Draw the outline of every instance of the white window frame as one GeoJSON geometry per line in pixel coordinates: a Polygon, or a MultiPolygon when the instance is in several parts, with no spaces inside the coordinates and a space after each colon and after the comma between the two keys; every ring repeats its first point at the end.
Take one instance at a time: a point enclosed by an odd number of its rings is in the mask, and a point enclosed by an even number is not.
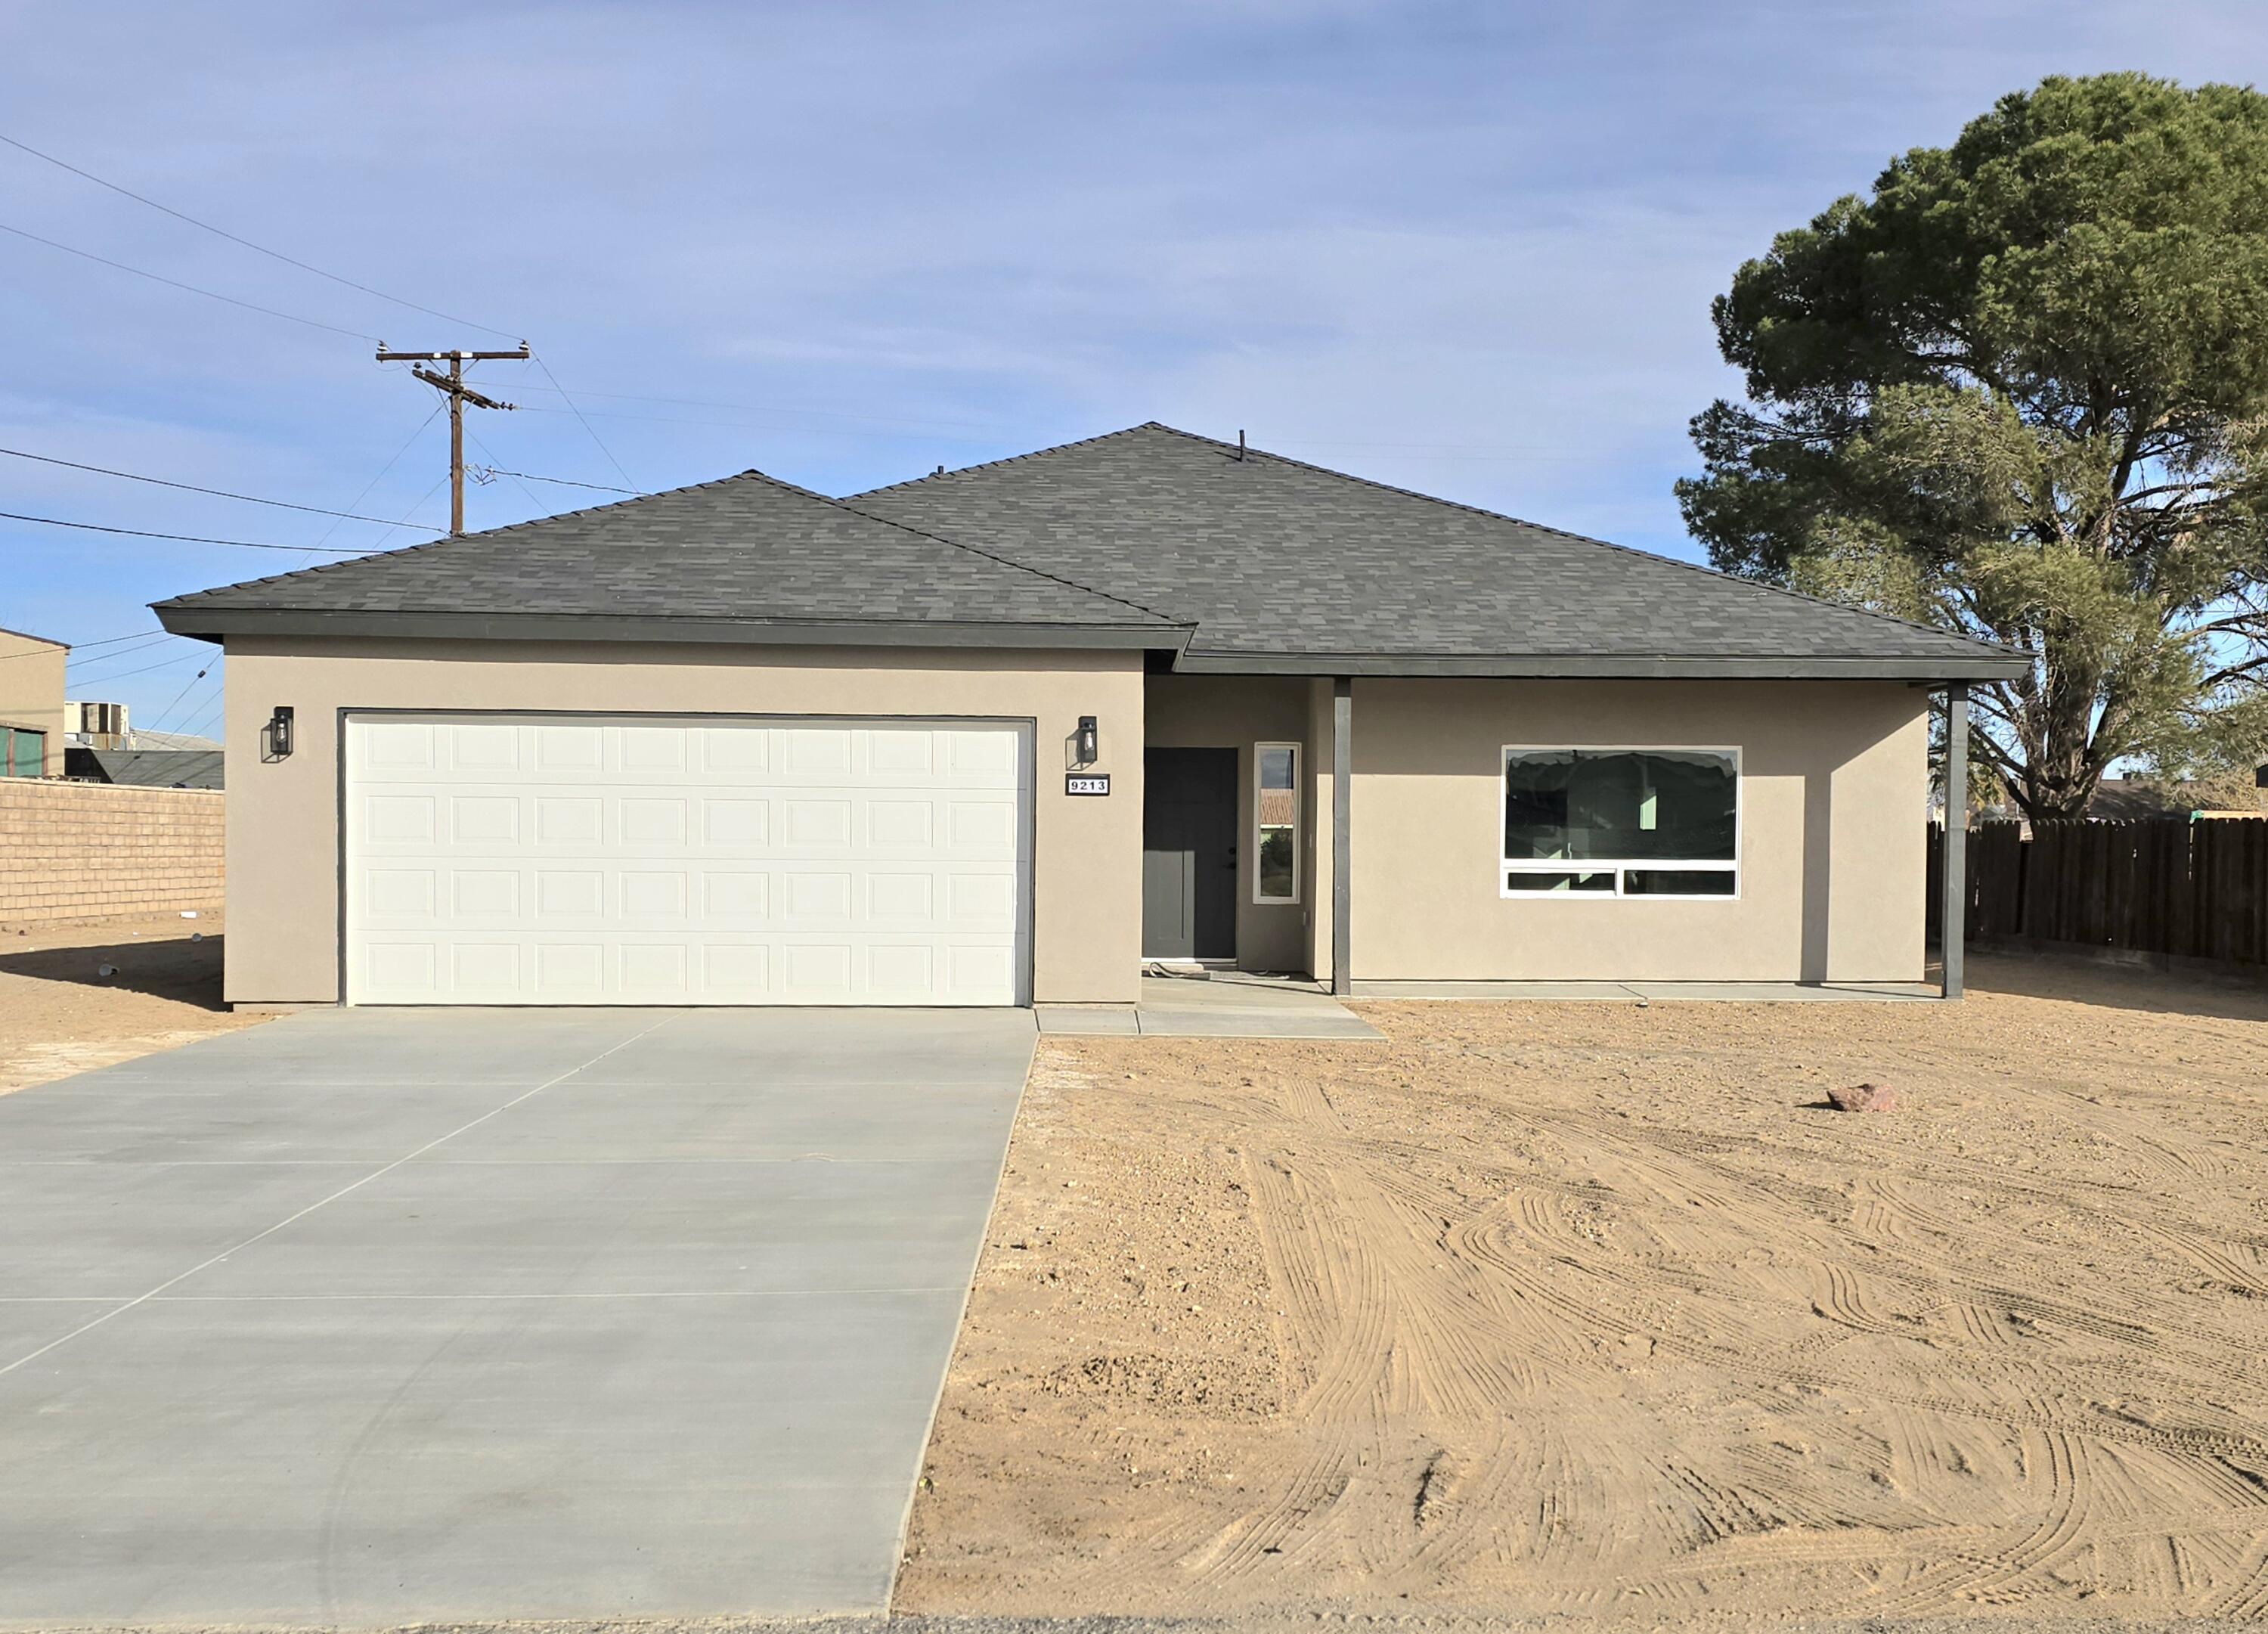
{"type": "Polygon", "coordinates": [[[1300,864],[1304,837],[1303,745],[1287,741],[1265,741],[1254,744],[1251,780],[1252,799],[1251,847],[1252,902],[1255,906],[1297,905],[1301,900],[1302,873],[1300,864]],[[1262,767],[1266,752],[1274,749],[1288,750],[1292,756],[1292,887],[1289,895],[1275,896],[1263,894],[1261,863],[1262,767]]]}
{"type": "Polygon", "coordinates": [[[1745,775],[1742,750],[1738,746],[1706,744],[1595,744],[1564,743],[1502,746],[1496,799],[1497,880],[1501,899],[1530,902],[1594,901],[1735,902],[1742,899],[1745,834],[1745,775]],[[1678,859],[1513,859],[1503,855],[1506,776],[1512,755],[1558,753],[1706,754],[1730,756],[1734,774],[1734,827],[1733,857],[1730,861],[1678,859]],[[1727,894],[1624,893],[1624,871],[1727,872],[1733,876],[1733,891],[1727,894]],[[1514,891],[1509,882],[1514,874],[1603,873],[1613,875],[1613,891],[1514,891]]]}

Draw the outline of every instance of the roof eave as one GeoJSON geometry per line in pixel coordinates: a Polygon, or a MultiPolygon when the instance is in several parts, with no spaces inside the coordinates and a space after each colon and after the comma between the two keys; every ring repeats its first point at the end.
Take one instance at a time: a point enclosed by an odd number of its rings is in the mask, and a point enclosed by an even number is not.
{"type": "Polygon", "coordinates": [[[173,634],[218,643],[232,637],[347,637],[771,645],[1128,650],[1182,650],[1193,632],[1191,627],[1164,624],[1093,624],[985,622],[840,620],[743,620],[609,615],[514,614],[208,607],[187,600],[153,604],[161,626],[173,634]]]}
{"type": "Polygon", "coordinates": [[[1977,652],[1933,656],[1701,655],[1689,654],[1536,654],[1318,653],[1182,651],[1174,666],[1180,673],[1269,674],[1530,679],[1886,680],[1936,683],[2007,679],[2024,673],[2029,664],[2023,657],[1980,647],[1977,652]]]}

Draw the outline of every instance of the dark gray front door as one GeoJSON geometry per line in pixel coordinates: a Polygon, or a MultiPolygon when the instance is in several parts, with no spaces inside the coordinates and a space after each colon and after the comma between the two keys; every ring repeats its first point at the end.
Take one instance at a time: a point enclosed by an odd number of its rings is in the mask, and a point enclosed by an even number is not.
{"type": "Polygon", "coordinates": [[[1152,748],[1145,750],[1144,819],[1144,891],[1143,957],[1156,959],[1226,959],[1234,957],[1237,861],[1237,751],[1215,748],[1152,748]]]}

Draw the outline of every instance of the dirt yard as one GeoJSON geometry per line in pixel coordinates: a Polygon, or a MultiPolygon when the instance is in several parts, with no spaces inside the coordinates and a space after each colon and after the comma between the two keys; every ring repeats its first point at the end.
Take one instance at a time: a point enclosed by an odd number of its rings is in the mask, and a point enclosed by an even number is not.
{"type": "Polygon", "coordinates": [[[1914,1616],[1966,1612],[2268,1616],[2268,995],[2087,968],[1977,958],[1965,1005],[1362,1005],[1387,1044],[1043,1041],[917,1500],[898,1607],[921,1612],[1227,1614],[1247,1611],[1914,1616]],[[1868,1079],[1896,1088],[1895,1111],[1836,1113],[1822,1092],[1868,1079]]]}
{"type": "Polygon", "coordinates": [[[166,1049],[265,1019],[226,1011],[221,1001],[222,926],[217,914],[187,921],[177,915],[75,924],[21,926],[0,924],[0,1093],[166,1049]],[[104,964],[114,968],[113,976],[99,974],[104,964]]]}

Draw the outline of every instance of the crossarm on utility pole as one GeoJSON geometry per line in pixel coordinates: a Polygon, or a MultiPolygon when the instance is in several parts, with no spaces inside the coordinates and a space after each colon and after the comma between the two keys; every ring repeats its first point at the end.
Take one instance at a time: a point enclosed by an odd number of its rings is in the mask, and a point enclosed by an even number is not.
{"type": "Polygon", "coordinates": [[[409,372],[415,378],[438,389],[461,398],[471,406],[497,410],[512,410],[517,405],[490,398],[450,376],[442,375],[418,365],[413,365],[409,372]]]}
{"type": "Polygon", "coordinates": [[[526,342],[512,351],[467,350],[399,352],[380,344],[376,356],[379,362],[408,362],[416,379],[446,394],[450,418],[451,535],[461,535],[464,531],[463,409],[468,405],[488,409],[510,410],[517,406],[490,398],[465,385],[463,370],[468,362],[491,360],[526,360],[533,355],[526,342]],[[446,375],[422,365],[443,361],[449,365],[446,375]]]}

